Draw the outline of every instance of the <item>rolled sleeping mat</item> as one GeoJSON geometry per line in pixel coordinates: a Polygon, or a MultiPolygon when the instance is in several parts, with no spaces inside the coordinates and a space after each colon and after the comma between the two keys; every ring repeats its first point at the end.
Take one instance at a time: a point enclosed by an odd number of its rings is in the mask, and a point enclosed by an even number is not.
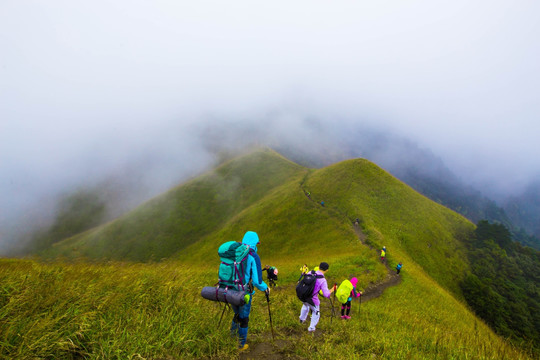
{"type": "Polygon", "coordinates": [[[203,288],[201,292],[202,297],[209,300],[222,302],[237,306],[243,306],[246,302],[245,297],[247,293],[244,291],[237,291],[233,289],[229,289],[213,287],[208,286],[203,288]]]}

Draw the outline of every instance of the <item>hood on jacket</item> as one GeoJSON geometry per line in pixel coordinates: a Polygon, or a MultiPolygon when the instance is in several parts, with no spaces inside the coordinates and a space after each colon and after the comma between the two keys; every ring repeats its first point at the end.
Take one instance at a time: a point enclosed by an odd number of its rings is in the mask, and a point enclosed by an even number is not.
{"type": "Polygon", "coordinates": [[[353,277],[350,281],[354,287],[356,287],[358,280],[356,277],[353,277]]]}
{"type": "Polygon", "coordinates": [[[248,245],[251,248],[256,252],[257,252],[257,245],[259,242],[259,238],[256,232],[251,231],[247,231],[244,236],[242,242],[242,244],[248,245]]]}

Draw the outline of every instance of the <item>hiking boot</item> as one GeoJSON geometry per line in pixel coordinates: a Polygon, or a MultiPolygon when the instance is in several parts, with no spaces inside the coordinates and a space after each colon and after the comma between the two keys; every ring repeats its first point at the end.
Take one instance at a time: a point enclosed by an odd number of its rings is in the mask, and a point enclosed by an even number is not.
{"type": "Polygon", "coordinates": [[[342,320],[345,320],[346,318],[345,314],[344,316],[343,314],[341,317],[342,320]]]}
{"type": "Polygon", "coordinates": [[[247,350],[249,346],[247,345],[249,344],[243,344],[245,345],[241,347],[240,346],[239,351],[243,351],[247,350]]]}
{"type": "Polygon", "coordinates": [[[347,315],[343,316],[346,318],[344,319],[348,319],[346,320],[351,319],[351,317],[347,315]]]}
{"type": "Polygon", "coordinates": [[[305,322],[305,320],[298,319],[300,320],[298,321],[302,324],[306,323],[305,322]]]}

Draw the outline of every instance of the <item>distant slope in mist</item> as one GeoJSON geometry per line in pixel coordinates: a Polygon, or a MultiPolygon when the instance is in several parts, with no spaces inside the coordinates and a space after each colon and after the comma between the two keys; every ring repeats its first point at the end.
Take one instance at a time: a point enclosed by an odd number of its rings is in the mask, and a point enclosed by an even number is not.
{"type": "MultiPolygon", "coordinates": [[[[223,153],[233,154],[251,144],[268,144],[285,156],[301,166],[312,168],[322,168],[348,159],[361,157],[370,160],[433,201],[437,202],[463,215],[471,221],[475,223],[482,219],[502,223],[511,230],[514,240],[540,250],[540,230],[538,226],[540,219],[540,192],[532,187],[521,196],[516,196],[501,205],[488,198],[451,172],[435,154],[402,137],[355,125],[348,128],[338,127],[327,127],[315,120],[307,121],[308,125],[301,131],[284,134],[272,129],[238,129],[237,126],[202,128],[199,137],[206,142],[206,150],[220,159],[223,153]],[[530,234],[537,234],[536,238],[530,234]]],[[[107,196],[102,197],[108,215],[104,217],[97,213],[93,222],[78,218],[71,224],[66,224],[65,217],[59,215],[49,228],[30,234],[32,250],[41,249],[64,238],[89,228],[89,226],[70,226],[101,223],[111,219],[110,215],[118,216],[120,209],[114,208],[122,204],[121,209],[131,209],[143,199],[149,199],[151,195],[144,196],[140,195],[140,187],[134,185],[141,175],[136,172],[142,170],[136,166],[136,170],[130,171],[127,179],[117,179],[114,187],[117,191],[107,191],[107,196]],[[126,200],[131,192],[135,192],[132,200],[126,205],[126,200]],[[118,195],[119,189],[123,190],[121,196],[118,195]]],[[[91,189],[90,193],[101,193],[102,185],[91,189]]],[[[77,194],[66,194],[72,196],[77,194]]]]}
{"type": "Polygon", "coordinates": [[[116,220],[56,244],[42,254],[48,257],[61,255],[71,257],[85,257],[97,259],[111,259],[141,261],[156,260],[169,257],[191,243],[210,233],[219,229],[229,218],[266,195],[268,191],[290,179],[301,175],[304,169],[270,150],[263,150],[233,159],[210,172],[175,188],[151,200],[116,220]]]}
{"type": "Polygon", "coordinates": [[[484,219],[503,224],[511,230],[514,240],[540,250],[540,229],[538,225],[540,218],[540,191],[537,183],[532,183],[521,196],[515,196],[500,204],[489,198],[479,190],[468,185],[448,168],[440,158],[428,150],[419,148],[417,144],[396,135],[387,134],[369,129],[352,128],[347,131],[330,129],[318,139],[311,141],[309,145],[283,144],[277,147],[278,151],[299,164],[317,167],[322,167],[348,159],[362,157],[375,163],[425,196],[463,215],[474,223],[484,219]]]}
{"type": "Polygon", "coordinates": [[[513,223],[524,229],[530,234],[532,234],[538,238],[540,238],[540,181],[538,181],[529,185],[521,195],[512,197],[507,200],[504,205],[505,209],[513,223]]]}

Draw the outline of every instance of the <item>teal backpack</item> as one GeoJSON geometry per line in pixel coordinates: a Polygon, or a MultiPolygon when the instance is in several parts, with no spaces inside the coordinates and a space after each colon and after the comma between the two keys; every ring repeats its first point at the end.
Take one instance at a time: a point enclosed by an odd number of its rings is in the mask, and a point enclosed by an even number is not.
{"type": "Polygon", "coordinates": [[[221,260],[218,273],[219,281],[219,287],[228,289],[229,287],[239,291],[246,290],[247,284],[244,284],[247,265],[247,261],[249,253],[249,247],[238,242],[230,241],[221,245],[218,250],[218,254],[221,260]]]}

